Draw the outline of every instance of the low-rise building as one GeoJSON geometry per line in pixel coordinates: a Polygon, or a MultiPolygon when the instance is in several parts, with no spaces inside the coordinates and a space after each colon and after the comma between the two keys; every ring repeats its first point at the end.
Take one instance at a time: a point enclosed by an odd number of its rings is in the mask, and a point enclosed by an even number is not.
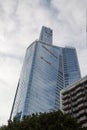
{"type": "Polygon", "coordinates": [[[61,90],[60,94],[61,96],[61,102],[60,100],[61,104],[61,109],[65,112],[63,113],[69,114],[76,118],[77,118],[78,124],[79,122],[82,126],[83,127],[87,127],[87,76],[85,76],[85,77],[78,81],[72,85],[61,90]]]}

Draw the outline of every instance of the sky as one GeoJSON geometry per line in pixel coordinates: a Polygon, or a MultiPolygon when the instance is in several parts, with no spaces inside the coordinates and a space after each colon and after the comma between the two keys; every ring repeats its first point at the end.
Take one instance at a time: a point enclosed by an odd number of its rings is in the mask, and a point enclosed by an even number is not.
{"type": "Polygon", "coordinates": [[[87,75],[87,52],[86,31],[86,12],[87,0],[33,0],[35,1],[29,0],[0,0],[0,126],[6,123],[9,118],[15,93],[17,86],[18,81],[23,63],[24,58],[27,47],[35,40],[39,38],[40,30],[43,25],[49,27],[53,29],[53,44],[57,46],[72,46],[76,48],[81,71],[82,77],[86,75],[87,75]]]}

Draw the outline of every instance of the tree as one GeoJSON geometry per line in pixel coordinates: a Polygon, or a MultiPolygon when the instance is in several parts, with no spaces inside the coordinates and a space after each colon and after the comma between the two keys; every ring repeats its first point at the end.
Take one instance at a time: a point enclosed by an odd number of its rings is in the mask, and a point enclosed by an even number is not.
{"type": "Polygon", "coordinates": [[[32,114],[32,116],[27,116],[23,117],[23,119],[21,121],[14,118],[14,120],[12,121],[8,121],[8,125],[6,126],[2,126],[0,129],[1,130],[75,130],[73,129],[78,130],[87,130],[87,129],[82,129],[75,119],[71,116],[66,114],[64,114],[60,111],[53,111],[55,112],[46,113],[32,114]]]}

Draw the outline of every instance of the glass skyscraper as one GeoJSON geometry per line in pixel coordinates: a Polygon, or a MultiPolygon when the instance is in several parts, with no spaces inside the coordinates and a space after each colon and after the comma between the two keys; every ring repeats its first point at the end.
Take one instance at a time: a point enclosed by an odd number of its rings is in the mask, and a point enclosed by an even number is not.
{"type": "Polygon", "coordinates": [[[33,42],[27,49],[25,57],[24,62],[20,76],[16,92],[13,104],[11,113],[10,118],[11,119],[14,117],[20,118],[20,119],[25,115],[30,115],[33,113],[45,112],[49,112],[54,110],[58,110],[60,107],[60,90],[76,81],[81,78],[78,62],[75,48],[71,48],[67,47],[64,48],[55,46],[52,45],[52,39],[53,33],[51,29],[43,26],[41,32],[39,40],[33,42]]]}

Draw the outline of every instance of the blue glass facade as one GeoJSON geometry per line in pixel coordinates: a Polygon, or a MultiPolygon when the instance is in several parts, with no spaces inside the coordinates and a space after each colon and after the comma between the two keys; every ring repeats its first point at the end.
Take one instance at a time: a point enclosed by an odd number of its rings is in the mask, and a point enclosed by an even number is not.
{"type": "Polygon", "coordinates": [[[75,48],[70,48],[66,47],[68,48],[63,48],[63,61],[64,65],[63,63],[64,67],[64,74],[65,86],[66,86],[70,85],[76,81],[81,78],[79,66],[77,57],[76,50],[75,48]]]}
{"type": "Polygon", "coordinates": [[[80,79],[80,72],[77,58],[76,54],[76,50],[73,48],[64,48],[53,46],[54,45],[43,43],[45,42],[40,40],[33,42],[27,49],[22,70],[18,84],[17,90],[15,96],[13,105],[10,118],[12,119],[15,115],[17,118],[21,118],[25,115],[29,115],[33,113],[44,112],[49,112],[54,110],[58,110],[60,107],[60,90],[67,86],[67,85],[71,84],[77,80],[80,79]]]}

